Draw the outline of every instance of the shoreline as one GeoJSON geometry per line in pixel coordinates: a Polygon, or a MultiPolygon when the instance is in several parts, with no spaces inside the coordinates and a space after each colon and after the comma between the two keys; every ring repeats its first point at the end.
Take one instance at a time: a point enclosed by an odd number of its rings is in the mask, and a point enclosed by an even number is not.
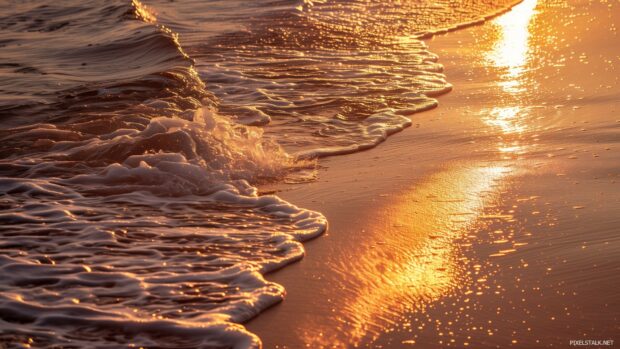
{"type": "MultiPolygon", "coordinates": [[[[349,155],[354,153],[363,152],[376,147],[385,142],[389,137],[406,129],[413,125],[413,119],[400,126],[386,129],[382,137],[369,143],[364,143],[341,148],[330,148],[305,151],[294,154],[299,159],[313,158],[322,159],[329,157],[349,155]]],[[[452,32],[483,24],[510,11],[525,0],[517,0],[506,7],[471,21],[460,23],[451,27],[445,27],[435,30],[430,30],[418,33],[411,37],[424,43],[435,37],[445,35],[452,32]]],[[[450,93],[454,87],[447,81],[444,87],[435,91],[425,93],[425,96],[433,99],[432,102],[426,105],[420,106],[411,113],[406,115],[417,115],[436,108],[439,106],[438,98],[450,93]]],[[[272,186],[279,187],[278,183],[272,186]]]]}
{"type": "MultiPolygon", "coordinates": [[[[600,43],[584,43],[576,38],[564,47],[550,47],[541,34],[561,36],[559,32],[544,32],[569,21],[579,29],[588,27],[587,17],[593,13],[611,23],[618,17],[599,3],[579,11],[577,18],[561,17],[571,9],[552,7],[547,1],[527,1],[488,23],[435,37],[427,43],[439,57],[454,91],[441,97],[439,108],[413,115],[412,126],[392,136],[378,147],[348,156],[323,158],[317,182],[275,186],[278,196],[301,207],[323,212],[331,225],[326,235],[305,243],[306,255],[301,261],[264,277],[286,287],[287,299],[246,324],[248,330],[259,335],[267,348],[376,346],[381,347],[470,345],[488,347],[556,345],[586,336],[612,334],[615,308],[614,292],[602,289],[602,282],[616,282],[618,242],[612,228],[619,225],[612,212],[620,204],[617,179],[617,124],[612,114],[620,108],[611,96],[618,96],[617,77],[607,73],[601,64],[589,74],[566,74],[583,65],[582,59],[569,53],[579,44],[588,46],[592,57],[608,58],[610,52],[600,43]],[[521,302],[512,316],[496,309],[506,302],[521,302]],[[573,86],[595,86],[596,81],[611,88],[582,89],[575,92],[573,86]],[[589,96],[591,90],[608,97],[598,103],[589,96]],[[535,56],[536,49],[547,49],[548,57],[535,56]],[[591,330],[579,325],[583,320],[597,325],[591,330]],[[569,56],[563,66],[553,65],[554,60],[569,56]],[[485,62],[476,62],[477,51],[482,53],[485,62]],[[546,83],[545,89],[539,89],[538,81],[546,83]],[[464,41],[471,49],[463,50],[464,41]]],[[[604,24],[597,28],[603,38],[619,40],[604,24]]]]}

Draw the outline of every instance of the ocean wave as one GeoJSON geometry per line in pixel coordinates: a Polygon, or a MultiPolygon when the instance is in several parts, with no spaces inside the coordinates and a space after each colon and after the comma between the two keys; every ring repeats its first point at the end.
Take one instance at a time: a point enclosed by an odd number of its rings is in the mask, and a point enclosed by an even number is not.
{"type": "Polygon", "coordinates": [[[101,114],[118,119],[128,115],[149,115],[148,107],[140,106],[141,102],[154,99],[167,101],[172,109],[156,111],[169,115],[201,106],[210,97],[193,69],[192,61],[179,46],[175,34],[164,27],[144,21],[135,2],[117,0],[103,3],[95,1],[53,3],[42,1],[24,3],[15,1],[4,2],[2,6],[3,16],[0,20],[0,40],[3,44],[2,57],[0,89],[2,93],[0,110],[4,116],[0,122],[5,127],[16,127],[41,122],[71,125],[82,124],[89,120],[92,126],[101,114]]]}
{"type": "Polygon", "coordinates": [[[171,30],[157,24],[147,8],[136,1],[111,3],[79,2],[68,4],[16,3],[1,21],[4,36],[14,38],[5,53],[11,63],[2,67],[8,92],[3,90],[0,147],[1,237],[0,284],[0,343],[10,346],[114,348],[123,345],[169,348],[247,348],[260,346],[259,338],[237,325],[284,298],[284,288],[263,279],[263,274],[303,257],[301,242],[323,232],[327,224],[322,214],[298,208],[274,196],[259,196],[253,183],[285,177],[291,170],[315,164],[296,160],[273,141],[263,137],[262,130],[233,123],[216,112],[216,100],[209,94],[171,30]]]}

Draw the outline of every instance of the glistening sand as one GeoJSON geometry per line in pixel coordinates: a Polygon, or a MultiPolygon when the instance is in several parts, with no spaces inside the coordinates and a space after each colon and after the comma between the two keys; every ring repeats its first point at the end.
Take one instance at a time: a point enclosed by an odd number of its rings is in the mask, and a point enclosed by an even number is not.
{"type": "Polygon", "coordinates": [[[490,23],[438,37],[427,43],[438,56],[455,91],[440,98],[440,108],[413,116],[413,127],[389,139],[385,144],[368,152],[326,159],[316,183],[276,187],[279,196],[298,205],[322,212],[330,222],[329,234],[306,244],[307,255],[302,262],[266,277],[285,286],[287,299],[246,326],[260,336],[267,348],[334,347],[434,348],[453,347],[567,347],[571,339],[615,339],[619,331],[620,239],[620,191],[618,187],[620,134],[619,39],[617,32],[620,14],[617,2],[575,0],[568,3],[526,0],[512,11],[490,23]]]}

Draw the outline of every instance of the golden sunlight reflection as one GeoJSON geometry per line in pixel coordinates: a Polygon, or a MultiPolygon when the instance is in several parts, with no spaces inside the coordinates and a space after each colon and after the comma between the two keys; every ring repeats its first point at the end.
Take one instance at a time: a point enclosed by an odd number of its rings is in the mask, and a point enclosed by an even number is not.
{"type": "Polygon", "coordinates": [[[527,129],[525,122],[529,109],[522,106],[524,97],[523,82],[527,64],[532,53],[530,49],[530,24],[536,12],[537,0],[525,0],[511,11],[492,22],[497,28],[497,40],[486,54],[487,61],[494,67],[506,70],[500,75],[501,79],[497,83],[503,91],[507,93],[508,101],[515,101],[510,105],[493,107],[483,121],[488,125],[499,129],[502,141],[498,145],[499,153],[507,155],[518,155],[524,153],[526,147],[520,143],[522,136],[527,129]]]}
{"type": "Polygon", "coordinates": [[[341,316],[332,323],[310,324],[301,328],[311,328],[312,332],[302,334],[307,347],[319,348],[323,347],[340,348],[352,344],[357,345],[363,340],[372,340],[387,328],[399,321],[399,315],[412,311],[424,311],[425,306],[460,289],[470,275],[467,271],[471,268],[460,250],[466,245],[457,243],[468,236],[467,232],[483,212],[484,207],[493,199],[502,179],[511,170],[506,167],[469,167],[461,165],[435,175],[395,200],[388,206],[380,209],[383,213],[364,233],[367,243],[357,251],[350,251],[351,260],[344,260],[331,264],[338,274],[338,280],[347,291],[341,316]]]}
{"type": "Polygon", "coordinates": [[[520,121],[524,118],[520,117],[526,112],[525,109],[518,106],[511,107],[496,107],[490,110],[488,117],[484,119],[485,123],[489,125],[498,127],[503,134],[517,134],[522,133],[526,130],[526,126],[520,121]]]}
{"type": "Polygon", "coordinates": [[[519,79],[525,70],[525,66],[528,61],[530,32],[529,27],[532,18],[535,13],[535,9],[537,4],[537,0],[524,0],[521,4],[508,13],[500,17],[493,22],[499,29],[500,40],[497,41],[492,50],[487,55],[487,59],[493,66],[506,69],[506,75],[504,80],[499,84],[508,92],[516,92],[520,91],[520,83],[519,79]]]}
{"type": "MultiPolygon", "coordinates": [[[[463,252],[476,238],[474,226],[482,221],[493,219],[511,219],[503,215],[484,215],[503,190],[508,173],[515,170],[508,160],[524,153],[529,145],[525,136],[529,129],[527,123],[530,107],[524,104],[523,84],[530,53],[530,23],[536,11],[537,0],[525,0],[511,11],[490,23],[497,29],[490,46],[482,50],[488,64],[500,70],[498,85],[502,89],[503,102],[483,114],[482,121],[494,136],[492,142],[498,153],[498,165],[483,163],[454,166],[436,174],[392,201],[387,207],[378,208],[382,213],[362,234],[367,241],[364,246],[347,252],[347,257],[329,264],[338,274],[335,281],[346,296],[337,303],[342,306],[328,323],[315,323],[315,319],[307,318],[308,324],[302,327],[313,331],[300,334],[308,348],[343,348],[371,342],[387,331],[397,326],[405,314],[420,313],[449,296],[461,294],[482,293],[487,278],[475,276],[480,266],[467,258],[463,252]],[[478,289],[466,289],[471,284],[480,285],[478,289]]],[[[493,243],[498,245],[498,250],[491,257],[500,256],[517,251],[501,233],[493,243]]]]}

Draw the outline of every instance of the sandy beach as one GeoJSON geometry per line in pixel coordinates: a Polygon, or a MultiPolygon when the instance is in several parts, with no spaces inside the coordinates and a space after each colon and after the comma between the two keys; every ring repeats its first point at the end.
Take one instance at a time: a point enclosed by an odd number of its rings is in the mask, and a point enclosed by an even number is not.
{"type": "Polygon", "coordinates": [[[289,202],[324,213],[329,222],[329,233],[306,244],[306,257],[300,262],[266,277],[287,289],[286,299],[245,325],[262,339],[265,348],[337,348],[360,347],[385,348],[442,348],[446,347],[503,348],[568,347],[571,340],[618,340],[620,306],[620,225],[619,154],[620,138],[620,38],[617,32],[620,10],[616,2],[526,0],[511,11],[487,23],[432,38],[426,43],[439,57],[454,91],[439,98],[439,108],[412,116],[413,125],[376,148],[362,153],[323,159],[317,182],[267,187],[289,202]]]}

